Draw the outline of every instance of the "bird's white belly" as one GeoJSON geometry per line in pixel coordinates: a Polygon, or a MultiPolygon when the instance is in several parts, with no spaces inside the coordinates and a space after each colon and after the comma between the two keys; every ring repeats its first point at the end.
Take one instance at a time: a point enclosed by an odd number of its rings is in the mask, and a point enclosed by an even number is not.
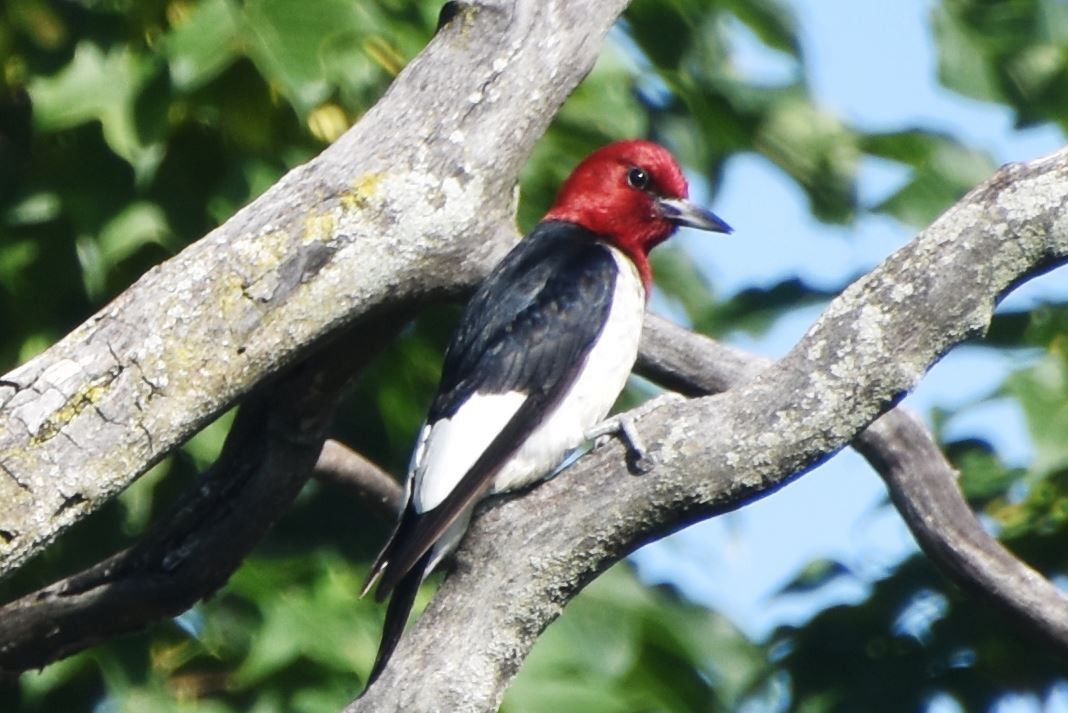
{"type": "Polygon", "coordinates": [[[586,432],[604,418],[624,387],[637,355],[645,306],[645,290],[637,271],[630,259],[613,248],[612,253],[619,269],[609,316],[599,338],[589,353],[574,385],[556,407],[531,434],[494,479],[493,490],[498,492],[525,486],[545,476],[572,450],[584,442],[586,432]]]}

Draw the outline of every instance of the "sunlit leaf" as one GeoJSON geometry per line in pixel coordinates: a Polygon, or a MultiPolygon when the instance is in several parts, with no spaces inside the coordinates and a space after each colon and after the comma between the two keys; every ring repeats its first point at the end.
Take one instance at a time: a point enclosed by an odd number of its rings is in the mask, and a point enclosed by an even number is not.
{"type": "Polygon", "coordinates": [[[12,227],[46,222],[55,219],[60,214],[61,204],[59,196],[53,192],[43,192],[29,195],[10,207],[4,216],[3,222],[12,227]]]}
{"type": "Polygon", "coordinates": [[[116,216],[102,228],[97,238],[97,242],[103,259],[108,266],[115,265],[128,257],[141,247],[149,243],[174,246],[171,240],[172,235],[162,210],[156,204],[145,202],[138,202],[132,204],[116,216]]]}
{"type": "Polygon", "coordinates": [[[779,589],[778,595],[810,593],[824,587],[841,577],[853,576],[852,570],[844,564],[834,560],[821,559],[810,562],[785,585],[779,589]]]}
{"type": "Polygon", "coordinates": [[[988,155],[965,146],[952,138],[930,133],[911,130],[902,132],[867,136],[861,143],[862,147],[873,154],[911,166],[913,171],[904,185],[873,208],[878,211],[888,213],[902,221],[917,226],[927,225],[974,186],[991,175],[996,167],[988,155]]]}
{"type": "Polygon", "coordinates": [[[784,170],[804,188],[811,201],[813,212],[823,220],[844,221],[851,218],[856,207],[855,178],[860,152],[856,137],[834,116],[819,110],[807,101],[798,99],[782,102],[774,107],[758,130],[755,140],[756,147],[784,170]]]}
{"type": "Polygon", "coordinates": [[[1068,468],[1068,439],[1064,438],[1068,430],[1068,360],[1054,355],[1049,355],[1029,369],[1015,373],[1006,381],[1006,390],[1019,400],[1023,407],[1036,451],[1031,468],[1034,472],[1045,473],[1059,469],[1068,468]]]}
{"type": "Polygon", "coordinates": [[[730,702],[741,698],[765,663],[764,653],[720,617],[680,598],[672,589],[643,587],[626,565],[618,565],[600,577],[568,606],[563,616],[544,633],[509,690],[502,710],[518,713],[545,711],[555,695],[572,695],[599,710],[616,711],[622,701],[629,701],[629,710],[731,710],[730,702]],[[543,689],[550,696],[548,700],[541,699],[543,689]]]}
{"type": "Polygon", "coordinates": [[[196,4],[191,12],[164,39],[163,50],[169,62],[171,78],[177,89],[188,91],[195,89],[210,81],[238,57],[241,50],[239,28],[239,9],[232,0],[205,0],[196,4]]]}

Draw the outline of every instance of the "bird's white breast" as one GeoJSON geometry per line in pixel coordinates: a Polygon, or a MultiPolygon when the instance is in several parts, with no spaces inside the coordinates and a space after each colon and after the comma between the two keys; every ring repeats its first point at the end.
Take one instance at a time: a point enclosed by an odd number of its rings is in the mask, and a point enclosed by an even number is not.
{"type": "Polygon", "coordinates": [[[645,306],[645,289],[634,263],[619,251],[611,248],[618,271],[611,307],[606,323],[580,371],[575,383],[558,405],[531,434],[494,480],[493,490],[499,492],[524,486],[546,476],[572,450],[584,442],[586,432],[604,418],[624,387],[637,355],[645,306]]]}

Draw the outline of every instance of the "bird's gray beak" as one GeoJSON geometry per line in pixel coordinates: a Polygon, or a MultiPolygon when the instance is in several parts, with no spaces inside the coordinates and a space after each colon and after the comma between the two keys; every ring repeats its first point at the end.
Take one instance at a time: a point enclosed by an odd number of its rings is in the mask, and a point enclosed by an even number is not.
{"type": "Polygon", "coordinates": [[[700,207],[685,199],[659,198],[657,204],[662,216],[675,224],[713,232],[726,233],[732,233],[732,228],[712,212],[700,207]]]}

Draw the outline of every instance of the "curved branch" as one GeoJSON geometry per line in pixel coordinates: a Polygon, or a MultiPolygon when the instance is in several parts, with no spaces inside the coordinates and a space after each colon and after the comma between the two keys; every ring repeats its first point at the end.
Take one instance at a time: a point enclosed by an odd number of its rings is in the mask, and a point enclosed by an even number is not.
{"type": "Polygon", "coordinates": [[[1012,617],[1022,632],[1068,661],[1068,597],[1050,581],[1018,559],[985,530],[960,493],[955,472],[914,413],[895,410],[874,423],[853,444],[873,465],[887,484],[892,501],[922,549],[941,571],[970,592],[1012,617]]]}
{"type": "Polygon", "coordinates": [[[951,346],[984,330],[996,300],[1014,284],[1068,258],[1068,150],[1043,159],[1006,167],[944,214],[937,222],[834,300],[818,322],[786,357],[726,393],[662,407],[639,422],[658,467],[645,476],[623,476],[620,447],[601,448],[525,496],[482,508],[457,555],[457,566],[417,624],[402,641],[382,677],[349,711],[453,710],[494,711],[507,684],[539,634],[578,590],[605,568],[638,547],[698,519],[736,508],[779,487],[838,450],[897,400],[951,346]]]}
{"type": "Polygon", "coordinates": [[[318,341],[382,307],[424,299],[474,282],[503,250],[513,234],[513,190],[522,164],[561,103],[594,63],[601,39],[625,4],[625,0],[594,0],[579,4],[558,0],[482,0],[452,3],[453,14],[426,49],[408,64],[383,98],[351,130],[314,160],[296,169],[211,234],[148,273],[122,295],[50,349],[0,380],[0,577],[8,573],[52,541],[63,529],[90,513],[264,379],[307,355],[318,341]]]}
{"type": "Polygon", "coordinates": [[[218,460],[178,502],[172,512],[158,523],[137,544],[85,570],[0,607],[0,672],[20,672],[41,666],[118,635],[140,629],[160,619],[178,614],[219,589],[270,528],[289,508],[315,466],[338,461],[335,447],[321,453],[336,401],[344,384],[396,335],[403,323],[392,316],[365,324],[275,380],[258,388],[241,406],[218,460]]]}
{"type": "MultiPolygon", "coordinates": [[[[899,405],[879,418],[850,443],[864,456],[887,484],[894,505],[933,564],[957,583],[1014,618],[1024,632],[1068,659],[1068,597],[1046,578],[1017,559],[986,531],[965,500],[957,486],[957,474],[917,415],[899,405]]],[[[722,392],[772,364],[770,360],[745,354],[655,317],[647,320],[639,369],[652,380],[671,383],[673,389],[692,396],[722,392]]]]}

